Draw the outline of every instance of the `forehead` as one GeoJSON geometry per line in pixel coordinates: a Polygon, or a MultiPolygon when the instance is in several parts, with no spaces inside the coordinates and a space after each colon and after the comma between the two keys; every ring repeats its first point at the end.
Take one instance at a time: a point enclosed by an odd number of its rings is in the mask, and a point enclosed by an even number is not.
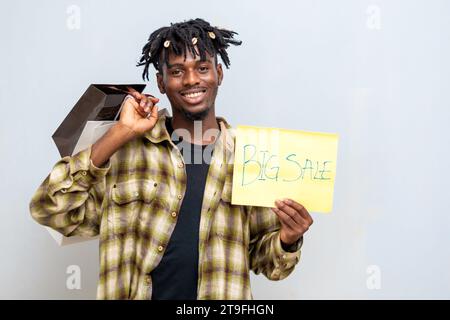
{"type": "MultiPolygon", "coordinates": [[[[183,54],[181,55],[177,55],[171,50],[170,49],[168,58],[169,64],[175,64],[194,63],[201,60],[197,47],[195,47],[196,52],[196,56],[194,57],[191,51],[186,49],[186,60],[183,54]]],[[[206,61],[214,61],[214,56],[210,55],[209,53],[205,51],[206,55],[206,61]]]]}

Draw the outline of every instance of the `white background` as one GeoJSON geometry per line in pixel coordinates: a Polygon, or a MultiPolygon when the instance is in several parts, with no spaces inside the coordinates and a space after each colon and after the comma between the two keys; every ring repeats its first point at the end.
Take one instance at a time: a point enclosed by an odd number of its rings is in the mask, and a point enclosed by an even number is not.
{"type": "MultiPolygon", "coordinates": [[[[450,1],[379,0],[236,1],[3,1],[0,13],[0,111],[0,253],[0,298],[48,299],[59,298],[66,299],[95,298],[98,267],[98,250],[96,241],[60,248],[43,228],[30,218],[28,207],[31,196],[59,158],[51,135],[90,83],[142,83],[141,69],[134,66],[151,31],[171,23],[200,16],[215,25],[236,30],[244,45],[230,48],[231,69],[226,70],[216,105],[217,114],[225,116],[232,125],[245,124],[337,133],[340,135],[334,209],[330,215],[313,213],[315,223],[305,237],[302,260],[292,275],[281,282],[270,282],[262,276],[252,276],[253,293],[256,299],[335,299],[450,298],[450,206],[449,202],[450,118],[450,1]],[[67,269],[71,264],[81,267],[81,290],[70,290],[66,288],[67,269]],[[375,277],[380,286],[370,286],[375,277]],[[78,9],[79,27],[74,26],[78,9]]],[[[152,76],[147,91],[161,97],[152,76]]],[[[171,108],[164,96],[160,105],[171,108]]]]}

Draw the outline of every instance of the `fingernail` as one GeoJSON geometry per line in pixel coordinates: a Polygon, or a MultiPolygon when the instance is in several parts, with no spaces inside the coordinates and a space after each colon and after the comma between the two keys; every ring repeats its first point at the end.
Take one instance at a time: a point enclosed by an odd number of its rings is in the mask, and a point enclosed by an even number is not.
{"type": "Polygon", "coordinates": [[[289,205],[293,202],[289,199],[284,199],[284,202],[289,205]]]}
{"type": "Polygon", "coordinates": [[[275,201],[276,206],[281,206],[281,202],[278,200],[275,201]]]}
{"type": "Polygon", "coordinates": [[[140,104],[141,107],[144,107],[145,106],[145,102],[143,101],[141,101],[140,104]]]}

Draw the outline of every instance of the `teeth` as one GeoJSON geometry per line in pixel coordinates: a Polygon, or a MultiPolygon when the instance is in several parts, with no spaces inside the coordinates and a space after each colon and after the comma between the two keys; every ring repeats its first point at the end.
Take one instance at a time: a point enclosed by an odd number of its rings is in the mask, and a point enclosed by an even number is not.
{"type": "Polygon", "coordinates": [[[194,98],[199,96],[203,94],[203,92],[197,92],[193,93],[190,93],[183,95],[189,98],[194,98]]]}

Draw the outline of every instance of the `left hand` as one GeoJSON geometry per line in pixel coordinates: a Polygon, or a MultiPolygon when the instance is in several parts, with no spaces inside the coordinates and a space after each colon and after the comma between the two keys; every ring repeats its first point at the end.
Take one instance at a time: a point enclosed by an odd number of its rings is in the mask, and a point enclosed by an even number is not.
{"type": "Polygon", "coordinates": [[[275,201],[276,208],[271,208],[273,212],[277,215],[281,223],[280,238],[283,243],[287,245],[291,245],[301,238],[313,223],[313,219],[311,217],[309,213],[302,205],[295,201],[291,199],[284,199],[275,201]]]}

